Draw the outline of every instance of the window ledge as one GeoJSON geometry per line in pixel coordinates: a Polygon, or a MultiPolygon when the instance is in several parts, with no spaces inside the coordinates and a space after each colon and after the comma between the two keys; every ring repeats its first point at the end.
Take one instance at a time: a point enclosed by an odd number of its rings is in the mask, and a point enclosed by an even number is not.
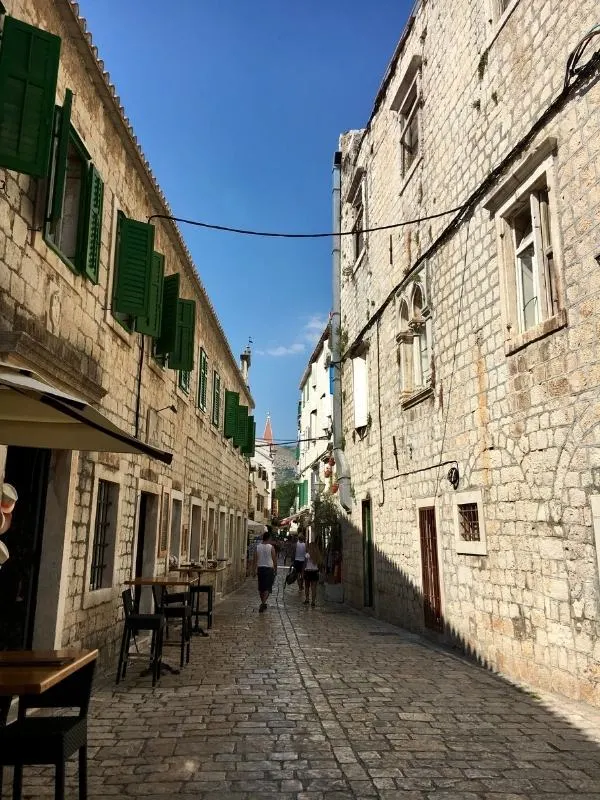
{"type": "Polygon", "coordinates": [[[433,397],[435,391],[431,385],[422,389],[420,389],[401,399],[401,408],[404,410],[408,409],[417,405],[429,398],[433,397]]]}
{"type": "Polygon", "coordinates": [[[529,330],[515,336],[505,342],[505,355],[508,356],[517,352],[534,342],[544,338],[561,329],[567,326],[568,322],[566,309],[561,309],[557,314],[551,317],[529,330]]]}
{"type": "Polygon", "coordinates": [[[111,587],[90,591],[85,591],[83,599],[83,610],[101,605],[111,601],[118,596],[118,588],[111,587]]]}
{"type": "Polygon", "coordinates": [[[497,20],[492,21],[491,32],[482,52],[487,52],[492,46],[520,1],[521,0],[512,0],[503,13],[497,20]]]}
{"type": "Polygon", "coordinates": [[[366,255],[366,246],[363,246],[361,252],[355,261],[351,268],[351,273],[354,275],[362,263],[365,259],[366,255]]]}
{"type": "Polygon", "coordinates": [[[164,369],[159,366],[150,354],[147,363],[148,367],[157,375],[161,377],[164,380],[166,376],[166,369],[164,369]]]}
{"type": "Polygon", "coordinates": [[[403,196],[402,195],[410,182],[415,172],[421,163],[422,163],[423,157],[421,154],[412,165],[404,177],[399,192],[399,196],[403,196]]]}
{"type": "Polygon", "coordinates": [[[190,395],[180,388],[179,385],[176,385],[176,393],[177,397],[187,404],[189,404],[190,400],[190,395]]]}
{"type": "Polygon", "coordinates": [[[133,342],[134,332],[129,332],[116,320],[112,316],[109,311],[104,319],[113,332],[125,343],[130,347],[132,346],[133,342]]]}

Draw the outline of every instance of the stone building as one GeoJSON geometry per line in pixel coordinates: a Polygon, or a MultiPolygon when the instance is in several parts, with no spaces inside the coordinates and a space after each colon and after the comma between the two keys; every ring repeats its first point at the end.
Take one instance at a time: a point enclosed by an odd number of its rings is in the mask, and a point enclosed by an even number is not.
{"type": "Polygon", "coordinates": [[[597,50],[600,39],[594,37],[573,70],[567,68],[569,57],[597,19],[597,2],[579,0],[566,6],[557,0],[529,4],[521,0],[457,0],[450,15],[445,3],[421,0],[411,14],[383,80],[366,128],[345,133],[340,139],[341,229],[355,234],[341,237],[341,312],[343,432],[355,500],[345,529],[344,568],[346,598],[380,617],[417,629],[437,632],[512,677],[600,705],[600,363],[597,343],[600,324],[600,89],[597,50]],[[369,232],[365,230],[402,222],[402,226],[369,232]]]}
{"type": "Polygon", "coordinates": [[[252,397],[177,226],[167,219],[170,210],[141,150],[76,4],[63,0],[7,0],[0,51],[0,433],[0,475],[18,488],[19,500],[11,530],[2,537],[12,556],[0,571],[0,647],[98,646],[107,661],[120,635],[122,583],[131,576],[164,573],[170,559],[214,559],[227,567],[218,574],[217,593],[231,590],[245,574],[248,460],[253,450],[252,397]]]}
{"type": "Polygon", "coordinates": [[[329,324],[323,331],[309,359],[299,385],[301,399],[298,406],[298,488],[297,511],[310,510],[313,502],[318,493],[330,491],[335,479],[335,471],[329,463],[331,445],[332,419],[332,398],[330,374],[329,324]]]}

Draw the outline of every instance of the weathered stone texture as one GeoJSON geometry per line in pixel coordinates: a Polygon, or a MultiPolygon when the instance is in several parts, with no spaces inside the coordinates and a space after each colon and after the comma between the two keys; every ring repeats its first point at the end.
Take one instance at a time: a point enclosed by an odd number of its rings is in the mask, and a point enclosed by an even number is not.
{"type": "MultiPolygon", "coordinates": [[[[114,253],[114,222],[117,209],[143,222],[152,214],[168,212],[111,95],[99,64],[77,21],[75,7],[66,0],[7,0],[7,13],[62,37],[57,103],[61,106],[67,87],[74,91],[72,122],[105,183],[100,266],[98,286],[73,271],[47,244],[39,228],[45,210],[46,182],[1,169],[0,178],[7,185],[0,199],[0,332],[23,331],[47,348],[53,358],[41,367],[46,379],[93,402],[110,420],[126,431],[175,454],[170,468],[144,457],[81,454],[73,498],[73,528],[65,533],[71,539],[64,620],[63,645],[112,645],[119,635],[120,595],[123,580],[130,577],[136,547],[135,534],[140,475],[145,475],[157,495],[176,487],[184,493],[182,525],[189,525],[190,495],[201,500],[202,520],[206,520],[208,502],[237,518],[247,516],[247,462],[211,423],[213,368],[221,375],[222,397],[226,388],[240,392],[241,403],[253,404],[222,329],[174,223],[156,220],[155,249],[165,255],[166,273],[181,273],[180,296],[196,300],[196,350],[203,346],[209,361],[208,406],[206,412],[197,407],[198,370],[196,362],[188,395],[177,387],[177,372],[160,369],[150,356],[150,339],[146,337],[141,380],[139,425],[136,429],[136,390],[142,336],[127,333],[111,315],[111,276],[114,253]],[[117,561],[112,599],[87,608],[84,600],[91,548],[93,487],[99,462],[112,473],[121,491],[121,514],[118,524],[117,561]],[[147,429],[148,411],[162,409],[174,404],[178,413],[167,410],[155,416],[155,430],[147,429]]],[[[229,554],[235,566],[219,577],[218,591],[228,591],[238,579],[246,544],[231,534],[229,554]]],[[[204,521],[203,546],[208,532],[204,521]]],[[[157,569],[164,568],[164,560],[157,562],[157,569]]]]}
{"type": "MultiPolygon", "coordinates": [[[[600,86],[595,79],[571,95],[474,206],[451,236],[422,264],[432,321],[433,393],[408,408],[402,408],[397,348],[399,303],[395,296],[363,336],[368,348],[370,425],[362,439],[353,429],[352,370],[348,359],[343,371],[345,437],[356,501],[347,529],[344,555],[347,596],[355,605],[363,605],[362,501],[371,497],[375,548],[374,614],[417,628],[422,628],[422,562],[416,501],[435,497],[443,616],[448,636],[507,673],[600,705],[599,581],[589,496],[600,493],[600,365],[596,343],[600,329],[598,275],[600,228],[600,86]],[[484,205],[505,179],[551,137],[555,137],[553,238],[564,290],[561,323],[521,348],[511,352],[501,304],[501,269],[495,220],[484,205]],[[456,553],[453,493],[445,474],[454,458],[460,470],[459,491],[481,489],[487,540],[487,556],[456,553]]],[[[422,3],[379,97],[367,129],[342,136],[342,230],[350,229],[354,219],[348,191],[359,168],[365,169],[367,227],[420,218],[460,206],[530,129],[561,90],[568,54],[588,29],[596,4],[585,0],[570,5],[568,14],[557,0],[536,4],[516,3],[502,26],[489,22],[488,4],[463,1],[449,14],[442,3],[422,3]],[[401,178],[398,113],[391,107],[412,57],[421,59],[420,156],[405,180],[401,178]]],[[[452,219],[452,215],[368,234],[365,257],[355,268],[351,237],[342,237],[342,330],[350,347],[391,292],[403,292],[416,276],[407,274],[452,219]]]]}

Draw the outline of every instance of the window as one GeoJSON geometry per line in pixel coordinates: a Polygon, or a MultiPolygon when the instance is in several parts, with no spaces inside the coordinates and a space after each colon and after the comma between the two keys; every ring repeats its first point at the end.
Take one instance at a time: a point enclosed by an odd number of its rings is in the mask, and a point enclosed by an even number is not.
{"type": "Polygon", "coordinates": [[[213,372],[213,384],[212,407],[212,422],[218,429],[220,425],[221,395],[221,380],[218,373],[215,369],[213,372]]]}
{"type": "MultiPolygon", "coordinates": [[[[118,209],[117,214],[114,273],[112,291],[112,301],[111,308],[113,317],[129,332],[134,330],[136,319],[140,318],[147,322],[150,314],[156,312],[151,306],[152,293],[151,288],[155,268],[159,269],[160,264],[154,257],[154,226],[127,217],[122,211],[118,209]]],[[[165,287],[162,297],[162,327],[166,327],[169,321],[164,312],[164,303],[168,294],[165,287]]],[[[157,352],[162,353],[160,336],[157,343],[157,352]]],[[[158,304],[158,298],[154,296],[154,301],[158,304]]]]}
{"type": "Polygon", "coordinates": [[[506,248],[512,252],[515,274],[515,308],[518,331],[522,333],[532,328],[558,311],[558,300],[553,249],[548,189],[544,178],[537,186],[531,188],[517,205],[512,207],[504,216],[509,240],[506,248]]]}
{"type": "Polygon", "coordinates": [[[365,230],[366,226],[365,203],[365,179],[363,178],[359,184],[353,199],[352,203],[354,218],[352,230],[353,250],[354,262],[356,263],[361,257],[365,248],[366,238],[365,230]]]}
{"type": "Polygon", "coordinates": [[[191,378],[191,371],[183,370],[178,371],[178,386],[185,394],[189,394],[190,390],[191,378]]]}
{"type": "Polygon", "coordinates": [[[457,553],[476,555],[487,555],[487,546],[483,514],[481,491],[457,493],[454,497],[455,537],[457,553]]]}
{"type": "Polygon", "coordinates": [[[312,441],[311,444],[316,444],[317,428],[317,411],[315,410],[310,413],[310,429],[309,427],[310,433],[309,437],[312,441]]]}
{"type": "Polygon", "coordinates": [[[257,495],[256,502],[257,512],[261,513],[263,511],[264,507],[264,497],[261,495],[257,495]]]}
{"type": "Polygon", "coordinates": [[[207,404],[208,365],[208,359],[205,351],[201,347],[200,351],[199,366],[198,396],[197,401],[198,407],[206,412],[207,404]]]}
{"type": "Polygon", "coordinates": [[[67,90],[63,107],[55,109],[44,235],[45,239],[72,270],[83,273],[94,282],[98,283],[103,207],[103,183],[82,142],[70,124],[72,93],[67,90]]]}
{"type": "Polygon", "coordinates": [[[398,113],[400,154],[400,171],[403,179],[407,177],[421,154],[421,112],[421,57],[415,54],[410,60],[407,65],[390,108],[398,113]]]}
{"type": "Polygon", "coordinates": [[[419,132],[419,105],[418,82],[418,73],[414,79],[400,110],[401,135],[400,136],[402,177],[406,177],[412,166],[415,162],[419,154],[420,141],[419,132]]]}
{"type": "Polygon", "coordinates": [[[555,151],[556,140],[548,138],[529,157],[498,189],[486,204],[486,208],[496,216],[503,313],[507,333],[505,347],[508,354],[545,335],[566,325],[566,313],[563,306],[564,289],[560,267],[560,252],[557,225],[556,193],[553,188],[553,159],[546,156],[555,151]]]}
{"type": "Polygon", "coordinates": [[[359,430],[367,427],[369,419],[368,386],[368,376],[367,359],[366,352],[352,359],[354,419],[354,427],[359,430]]]}
{"type": "Polygon", "coordinates": [[[510,4],[511,4],[512,0],[494,0],[495,10],[495,16],[494,14],[496,20],[500,18],[504,13],[507,9],[510,4]]]}
{"type": "Polygon", "coordinates": [[[112,586],[117,524],[117,513],[119,485],[103,480],[98,480],[96,510],[93,539],[89,589],[94,591],[112,586]]]}
{"type": "Polygon", "coordinates": [[[424,390],[431,389],[433,377],[432,370],[432,344],[431,313],[426,303],[423,287],[420,282],[415,282],[399,299],[398,324],[398,333],[396,338],[398,343],[398,359],[400,374],[400,389],[404,400],[408,400],[416,393],[420,395],[424,390]]]}

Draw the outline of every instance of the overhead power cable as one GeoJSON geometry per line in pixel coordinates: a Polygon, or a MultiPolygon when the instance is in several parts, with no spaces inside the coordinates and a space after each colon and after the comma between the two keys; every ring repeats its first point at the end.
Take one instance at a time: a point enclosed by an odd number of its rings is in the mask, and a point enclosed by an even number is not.
{"type": "Polygon", "coordinates": [[[295,239],[315,239],[331,237],[336,235],[347,236],[383,231],[419,223],[453,214],[463,210],[462,206],[433,214],[385,225],[371,227],[360,230],[354,229],[339,233],[331,232],[303,233],[293,233],[251,230],[215,224],[168,215],[160,214],[154,214],[148,217],[148,223],[154,219],[165,219],[206,229],[257,237],[295,239]]]}

